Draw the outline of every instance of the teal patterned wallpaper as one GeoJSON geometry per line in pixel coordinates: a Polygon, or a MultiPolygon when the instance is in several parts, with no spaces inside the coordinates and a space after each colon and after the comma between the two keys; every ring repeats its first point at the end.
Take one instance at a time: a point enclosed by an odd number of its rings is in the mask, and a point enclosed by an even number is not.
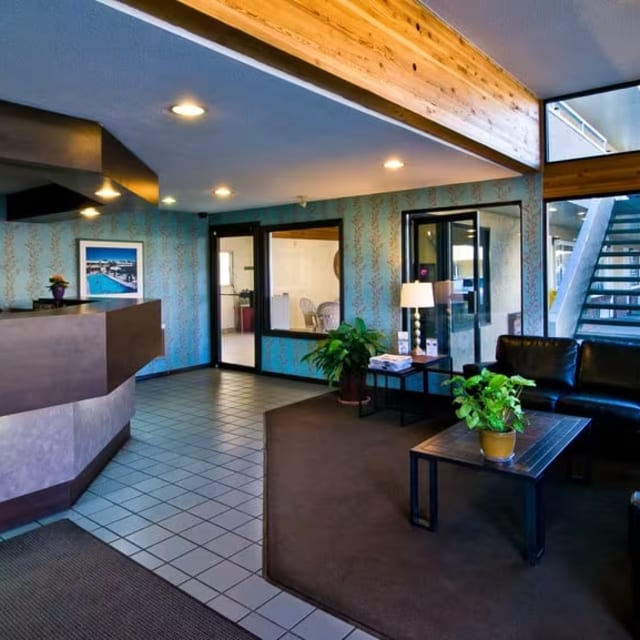
{"type": "MultiPolygon", "coordinates": [[[[167,354],[144,368],[140,374],[159,373],[208,363],[210,358],[207,221],[187,213],[161,211],[113,214],[96,219],[51,223],[7,223],[0,198],[0,307],[29,307],[33,298],[46,297],[48,277],[55,272],[63,273],[70,282],[68,297],[78,295],[77,243],[78,239],[131,240],[144,242],[144,273],[145,297],[161,299],[166,332],[167,354]]],[[[390,337],[401,328],[401,313],[398,304],[401,275],[401,211],[409,209],[468,206],[476,204],[521,201],[523,209],[523,276],[524,332],[543,333],[543,232],[541,218],[541,190],[539,174],[519,178],[413,190],[308,203],[306,208],[290,205],[218,214],[212,217],[213,225],[258,220],[264,224],[339,218],[344,220],[344,283],[346,320],[361,316],[373,327],[382,328],[390,337]]],[[[312,342],[302,339],[269,337],[262,339],[264,371],[312,377],[319,377],[313,368],[300,362],[301,356],[309,350],[312,342]]]]}
{"type": "MultiPolygon", "coordinates": [[[[357,316],[363,317],[369,326],[381,329],[390,337],[401,328],[401,311],[398,304],[401,279],[401,212],[409,209],[458,207],[518,201],[522,202],[524,332],[541,335],[543,328],[543,238],[540,176],[536,174],[517,178],[421,189],[308,203],[307,208],[291,205],[223,213],[212,216],[212,224],[240,223],[259,220],[263,225],[333,218],[343,218],[344,232],[343,260],[344,264],[345,320],[350,321],[357,316]]],[[[311,366],[300,362],[301,357],[311,348],[310,340],[266,336],[262,341],[262,369],[266,371],[313,377],[319,376],[311,366]]]]}
{"type": "Polygon", "coordinates": [[[5,222],[4,200],[0,198],[0,307],[31,307],[32,299],[51,296],[46,288],[50,274],[62,273],[70,283],[66,296],[78,296],[78,239],[136,241],[143,241],[144,275],[144,294],[146,298],[161,298],[162,314],[165,326],[166,357],[156,359],[139,372],[144,375],[204,364],[210,362],[208,264],[208,223],[194,214],[162,211],[112,214],[91,220],[81,219],[51,223],[29,223],[5,222]]]}

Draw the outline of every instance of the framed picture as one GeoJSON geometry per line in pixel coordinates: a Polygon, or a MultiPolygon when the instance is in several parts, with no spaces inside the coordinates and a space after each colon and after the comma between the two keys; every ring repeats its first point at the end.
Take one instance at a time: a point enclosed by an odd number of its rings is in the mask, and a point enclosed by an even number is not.
{"type": "Polygon", "coordinates": [[[110,297],[123,298],[143,298],[143,242],[101,241],[79,240],[79,291],[82,298],[110,297]]]}

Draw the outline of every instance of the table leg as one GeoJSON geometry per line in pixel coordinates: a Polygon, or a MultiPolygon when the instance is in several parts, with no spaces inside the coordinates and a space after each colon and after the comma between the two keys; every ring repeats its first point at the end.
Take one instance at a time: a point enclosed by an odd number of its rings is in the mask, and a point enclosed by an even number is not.
{"type": "Polygon", "coordinates": [[[545,547],[545,518],[543,496],[541,482],[525,482],[525,556],[530,565],[535,565],[544,553],[545,547]]]}
{"type": "Polygon", "coordinates": [[[418,454],[410,453],[410,521],[414,525],[423,527],[436,532],[438,523],[438,506],[437,464],[437,460],[429,460],[429,481],[428,492],[429,496],[428,517],[424,518],[420,516],[419,493],[419,471],[418,467],[419,459],[418,454]]]}
{"type": "Polygon", "coordinates": [[[405,410],[406,388],[406,380],[403,376],[400,380],[400,395],[399,399],[400,405],[400,423],[402,427],[406,424],[405,417],[405,410]]]}

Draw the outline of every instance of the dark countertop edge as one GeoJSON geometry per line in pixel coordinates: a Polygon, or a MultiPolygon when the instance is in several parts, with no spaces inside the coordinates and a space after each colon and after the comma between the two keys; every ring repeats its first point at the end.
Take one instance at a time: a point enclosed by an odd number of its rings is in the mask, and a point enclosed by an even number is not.
{"type": "Polygon", "coordinates": [[[86,299],[79,303],[55,309],[44,309],[32,311],[8,312],[0,313],[0,321],[5,320],[13,320],[24,319],[47,316],[78,315],[95,314],[119,310],[140,305],[159,300],[154,298],[98,298],[96,299],[86,299]]]}

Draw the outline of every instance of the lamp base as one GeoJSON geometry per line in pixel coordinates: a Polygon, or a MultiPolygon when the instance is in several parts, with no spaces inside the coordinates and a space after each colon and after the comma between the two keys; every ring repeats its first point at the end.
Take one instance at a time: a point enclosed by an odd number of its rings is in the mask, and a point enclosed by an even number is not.
{"type": "Polygon", "coordinates": [[[417,346],[412,349],[411,354],[413,356],[421,356],[425,355],[425,351],[421,348],[418,346],[417,346]]]}

